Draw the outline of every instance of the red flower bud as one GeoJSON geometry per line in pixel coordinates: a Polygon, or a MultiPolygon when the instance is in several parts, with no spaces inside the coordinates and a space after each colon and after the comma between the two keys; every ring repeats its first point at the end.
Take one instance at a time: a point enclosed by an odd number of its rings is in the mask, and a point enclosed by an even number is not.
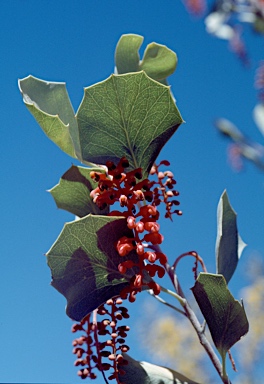
{"type": "Polygon", "coordinates": [[[127,202],[128,200],[126,196],[125,195],[121,195],[119,199],[120,205],[122,207],[127,206],[127,202]]]}
{"type": "Polygon", "coordinates": [[[137,191],[133,191],[133,193],[136,198],[136,200],[141,201],[143,201],[145,197],[143,192],[140,190],[135,190],[137,191]]]}
{"type": "Polygon", "coordinates": [[[164,265],[166,264],[168,260],[166,255],[163,253],[160,252],[156,253],[156,255],[159,260],[160,264],[164,265]]]}
{"type": "Polygon", "coordinates": [[[118,269],[121,274],[125,274],[127,270],[127,269],[121,262],[118,266],[118,269]]]}
{"type": "Polygon", "coordinates": [[[129,216],[127,219],[127,225],[129,229],[131,229],[135,228],[136,224],[135,222],[135,218],[133,216],[129,216]]]}
{"type": "Polygon", "coordinates": [[[131,303],[135,302],[136,298],[136,291],[132,291],[129,296],[129,300],[131,303]]]}
{"type": "Polygon", "coordinates": [[[141,233],[144,232],[145,226],[143,222],[139,221],[138,224],[137,222],[135,228],[137,232],[141,233]]]}
{"type": "Polygon", "coordinates": [[[172,179],[174,176],[172,172],[170,171],[166,171],[165,170],[164,175],[172,179]]]}
{"type": "Polygon", "coordinates": [[[129,243],[127,244],[122,244],[119,246],[117,248],[119,255],[123,257],[124,256],[128,255],[133,249],[134,248],[131,243],[130,245],[129,243]]]}
{"type": "Polygon", "coordinates": [[[154,263],[156,261],[157,257],[155,252],[146,252],[147,260],[152,263],[154,263]]]}
{"type": "Polygon", "coordinates": [[[154,165],[151,167],[150,174],[150,175],[154,175],[156,173],[157,169],[156,165],[154,165]]]}
{"type": "Polygon", "coordinates": [[[117,243],[116,248],[120,256],[125,256],[135,248],[135,247],[132,243],[133,239],[125,237],[122,237],[117,243]]]}
{"type": "Polygon", "coordinates": [[[161,290],[160,286],[158,285],[160,284],[158,284],[153,281],[149,282],[151,283],[148,283],[149,288],[152,289],[155,295],[159,295],[159,294],[161,290]]]}
{"type": "Polygon", "coordinates": [[[150,242],[154,245],[161,244],[163,240],[164,239],[162,235],[157,232],[153,232],[155,233],[150,233],[145,235],[144,238],[145,241],[150,242]]]}
{"type": "Polygon", "coordinates": [[[150,222],[145,222],[144,226],[145,230],[146,230],[153,233],[154,232],[158,232],[160,228],[159,224],[157,222],[153,222],[149,221],[150,222]]]}
{"type": "Polygon", "coordinates": [[[134,286],[139,287],[143,286],[142,285],[142,276],[140,275],[136,275],[135,281],[134,282],[134,286]]]}
{"type": "Polygon", "coordinates": [[[170,166],[170,162],[166,160],[162,160],[159,165],[160,166],[161,165],[170,166]]]}
{"type": "Polygon", "coordinates": [[[98,186],[97,188],[96,188],[90,192],[90,197],[93,199],[100,194],[100,190],[98,186]]]}
{"type": "Polygon", "coordinates": [[[129,162],[126,157],[122,157],[120,160],[119,164],[117,164],[122,166],[120,167],[127,168],[129,167],[129,162]]]}
{"type": "Polygon", "coordinates": [[[157,273],[159,278],[160,278],[164,277],[165,273],[165,271],[163,267],[157,266],[157,273]]]}
{"type": "Polygon", "coordinates": [[[106,164],[107,169],[108,167],[108,171],[113,171],[116,167],[116,165],[111,161],[107,161],[106,164]]]}
{"type": "Polygon", "coordinates": [[[151,265],[149,264],[145,266],[145,270],[147,270],[150,276],[150,277],[154,277],[156,273],[156,267],[155,265],[151,265]]]}
{"type": "Polygon", "coordinates": [[[136,251],[138,255],[142,256],[143,255],[145,251],[144,252],[144,248],[143,244],[139,243],[137,243],[136,247],[136,251]]]}

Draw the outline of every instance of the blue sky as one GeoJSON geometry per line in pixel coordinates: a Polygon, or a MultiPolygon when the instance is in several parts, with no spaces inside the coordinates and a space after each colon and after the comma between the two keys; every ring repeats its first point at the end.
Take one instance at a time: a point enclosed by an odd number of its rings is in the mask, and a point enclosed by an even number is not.
{"type": "MultiPolygon", "coordinates": [[[[221,194],[226,187],[232,204],[238,215],[239,232],[248,246],[244,253],[236,275],[230,283],[230,289],[235,295],[247,282],[244,272],[250,255],[255,252],[262,254],[264,247],[263,231],[264,217],[263,195],[264,191],[263,175],[249,163],[241,173],[234,172],[226,162],[226,141],[219,136],[213,126],[214,118],[226,117],[254,139],[263,142],[263,138],[253,123],[252,110],[256,102],[256,92],[253,87],[254,70],[263,56],[263,40],[247,31],[247,37],[252,63],[251,69],[245,69],[233,54],[228,51],[226,43],[207,35],[202,22],[190,17],[179,0],[111,1],[17,1],[1,1],[1,72],[2,139],[1,158],[2,186],[1,190],[2,220],[1,230],[2,236],[0,295],[1,315],[0,319],[1,361],[0,382],[15,383],[80,383],[73,365],[71,321],[65,314],[65,298],[50,286],[50,274],[44,255],[59,234],[64,223],[73,219],[71,215],[57,209],[51,196],[45,191],[55,185],[61,176],[72,164],[72,160],[47,139],[23,104],[16,81],[30,74],[45,80],[65,81],[75,111],[81,101],[84,87],[105,79],[113,72],[115,45],[123,33],[136,33],[145,36],[144,46],[153,41],[166,45],[178,53],[178,69],[169,80],[178,105],[185,122],[162,151],[161,158],[169,159],[178,184],[183,215],[172,223],[162,223],[161,231],[165,236],[164,248],[172,262],[176,256],[188,250],[196,249],[205,260],[209,271],[215,272],[214,252],[216,232],[216,207],[221,194]]],[[[148,356],[139,346],[135,329],[131,334],[131,354],[134,358],[148,360],[148,356]]],[[[134,306],[131,310],[131,324],[136,323],[144,307],[134,306]]],[[[145,303],[142,298],[137,303],[145,303]]]]}

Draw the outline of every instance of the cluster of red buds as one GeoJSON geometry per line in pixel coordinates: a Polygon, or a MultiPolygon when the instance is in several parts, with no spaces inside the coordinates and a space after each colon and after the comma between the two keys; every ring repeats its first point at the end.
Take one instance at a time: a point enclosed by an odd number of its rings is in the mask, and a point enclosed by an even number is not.
{"type": "Polygon", "coordinates": [[[128,227],[133,233],[132,237],[122,236],[116,244],[116,249],[121,257],[126,256],[132,251],[136,252],[138,256],[138,262],[136,263],[131,260],[120,262],[118,269],[121,274],[125,274],[128,269],[136,267],[138,272],[131,278],[129,286],[124,289],[119,295],[124,299],[128,297],[130,302],[134,302],[136,298],[135,295],[142,291],[143,287],[153,290],[155,295],[160,294],[160,286],[151,279],[157,275],[160,278],[164,277],[165,271],[164,267],[167,262],[167,256],[159,251],[159,246],[163,240],[163,236],[159,233],[160,227],[157,221],[159,218],[157,207],[163,201],[166,206],[166,212],[165,217],[171,218],[172,212],[181,216],[182,212],[178,210],[171,211],[172,205],[180,205],[177,200],[169,201],[172,196],[178,196],[178,192],[173,190],[175,182],[173,175],[169,170],[163,173],[158,170],[161,165],[169,166],[169,161],[163,161],[158,165],[152,166],[151,175],[157,175],[158,181],[151,181],[148,179],[142,179],[142,172],[141,167],[126,173],[125,169],[129,167],[129,163],[126,158],[122,158],[117,165],[110,161],[106,163],[109,173],[91,172],[91,177],[98,182],[98,186],[90,193],[93,200],[99,207],[103,209],[108,205],[112,205],[118,201],[123,211],[115,210],[108,215],[126,217],[128,227]],[[155,265],[157,261],[161,265],[155,265]]]}
{"type": "Polygon", "coordinates": [[[125,169],[130,167],[127,158],[122,158],[117,165],[110,161],[106,162],[107,172],[99,172],[91,171],[90,175],[98,184],[90,195],[96,205],[101,209],[119,203],[121,210],[113,210],[108,214],[112,216],[122,216],[126,218],[128,227],[132,233],[131,237],[122,236],[116,243],[116,249],[121,259],[132,251],[138,255],[137,261],[129,259],[119,263],[118,269],[121,274],[125,274],[127,270],[133,268],[136,272],[131,278],[128,286],[122,290],[119,297],[112,298],[91,314],[87,315],[80,323],[73,325],[72,332],[83,331],[84,335],[74,340],[73,345],[73,352],[78,357],[74,365],[82,367],[77,374],[83,379],[87,378],[96,379],[95,369],[101,371],[106,381],[106,371],[113,370],[108,377],[109,380],[116,380],[117,384],[122,384],[119,378],[126,373],[122,367],[128,363],[121,353],[128,352],[129,348],[124,342],[130,327],[116,324],[120,321],[129,317],[127,310],[122,304],[122,299],[127,299],[131,302],[135,302],[136,294],[144,288],[151,289],[156,296],[160,293],[160,286],[152,278],[156,276],[162,278],[165,273],[164,265],[168,262],[165,254],[161,252],[159,246],[163,240],[158,222],[159,214],[157,207],[162,201],[166,207],[165,217],[170,218],[173,213],[181,215],[181,211],[177,210],[172,211],[172,207],[180,203],[176,200],[170,199],[180,194],[174,190],[175,181],[173,175],[170,171],[162,172],[158,169],[162,165],[166,166],[170,165],[168,161],[163,161],[159,164],[152,167],[150,174],[157,176],[157,181],[143,179],[141,167],[125,173],[125,169]],[[105,316],[101,322],[96,319],[98,315],[105,316]]]}
{"type": "Polygon", "coordinates": [[[126,373],[121,367],[128,364],[127,360],[122,355],[123,352],[127,352],[129,348],[125,343],[125,339],[130,328],[125,325],[117,325],[121,320],[129,318],[128,310],[122,304],[122,298],[116,297],[107,301],[105,305],[101,305],[98,309],[91,314],[87,315],[81,322],[73,325],[72,332],[82,331],[85,334],[73,341],[73,353],[78,357],[74,365],[83,367],[78,371],[78,375],[83,379],[87,378],[96,379],[97,375],[93,371],[97,369],[102,372],[104,376],[106,371],[112,370],[108,377],[108,380],[116,380],[117,384],[122,384],[119,377],[126,373]],[[103,320],[98,322],[97,315],[104,316],[103,320]],[[99,341],[99,337],[104,338],[104,341],[99,341]]]}
{"type": "Polygon", "coordinates": [[[152,289],[155,295],[160,294],[160,286],[150,278],[154,277],[156,275],[160,278],[164,277],[165,271],[164,266],[167,262],[167,258],[164,253],[152,250],[146,250],[146,248],[150,249],[162,243],[163,237],[159,232],[160,227],[157,221],[159,214],[156,207],[153,205],[145,205],[140,208],[138,213],[127,218],[127,227],[133,231],[134,237],[131,238],[123,237],[117,242],[116,249],[121,257],[128,255],[133,250],[137,252],[139,262],[135,263],[131,260],[124,261],[119,264],[118,269],[120,273],[125,274],[127,269],[137,267],[138,269],[137,273],[131,278],[130,285],[122,290],[120,294],[121,298],[128,298],[130,302],[134,302],[136,298],[136,294],[142,291],[144,286],[149,289],[152,289]],[[161,265],[155,264],[158,260],[161,265]]]}
{"type": "Polygon", "coordinates": [[[150,174],[152,175],[156,175],[158,180],[155,184],[158,185],[153,189],[154,197],[154,202],[155,206],[159,206],[161,202],[165,204],[166,210],[165,218],[170,218],[172,221],[172,214],[182,215],[182,211],[176,209],[172,211],[172,206],[177,206],[181,203],[177,200],[171,200],[171,198],[178,196],[179,192],[174,189],[174,185],[177,184],[173,174],[171,171],[167,171],[163,172],[159,171],[160,166],[165,165],[163,166],[168,166],[171,164],[166,160],[162,160],[158,165],[154,164],[151,169],[150,174]]]}
{"type": "Polygon", "coordinates": [[[108,169],[108,174],[92,171],[90,175],[93,179],[98,182],[98,187],[93,190],[90,195],[94,202],[99,208],[104,209],[108,205],[112,205],[118,201],[121,207],[126,207],[126,212],[114,211],[110,215],[121,215],[127,217],[134,214],[136,211],[135,205],[139,202],[145,200],[151,202],[153,198],[153,194],[150,190],[152,185],[148,179],[141,180],[142,178],[142,172],[141,168],[138,168],[129,172],[125,173],[124,170],[129,167],[129,163],[126,158],[122,158],[119,162],[117,166],[111,161],[106,162],[106,166],[108,169]]]}

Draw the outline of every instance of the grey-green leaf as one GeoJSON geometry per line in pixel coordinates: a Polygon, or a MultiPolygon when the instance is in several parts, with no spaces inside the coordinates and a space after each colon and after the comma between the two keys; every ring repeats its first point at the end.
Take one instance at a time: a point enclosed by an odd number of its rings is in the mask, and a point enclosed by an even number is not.
{"type": "Polygon", "coordinates": [[[66,210],[70,212],[79,217],[84,217],[90,213],[100,215],[107,215],[109,211],[109,208],[104,209],[100,210],[90,197],[90,192],[97,187],[97,184],[90,176],[91,171],[104,172],[103,168],[92,168],[78,167],[73,165],[61,178],[59,183],[49,191],[52,195],[55,201],[58,208],[66,210]]]}
{"type": "Polygon", "coordinates": [[[127,384],[133,384],[137,383],[144,384],[198,384],[197,382],[189,379],[185,376],[171,369],[146,362],[140,362],[131,358],[130,356],[124,353],[123,356],[128,361],[128,365],[121,366],[124,371],[125,371],[125,375],[120,376],[120,380],[121,380],[127,384]]]}
{"type": "Polygon", "coordinates": [[[98,164],[104,164],[108,159],[117,163],[121,157],[126,156],[132,168],[141,167],[146,175],[162,148],[183,121],[179,112],[171,96],[169,87],[163,85],[151,79],[143,72],[133,73],[122,75],[112,75],[107,80],[85,89],[85,95],[77,113],[77,118],[82,146],[82,158],[86,161],[98,164]]]}
{"type": "Polygon", "coordinates": [[[49,82],[38,79],[32,76],[29,76],[19,81],[19,89],[22,94],[24,102],[29,110],[35,118],[47,136],[65,152],[71,156],[80,158],[80,144],[77,124],[73,109],[66,88],[65,83],[49,82]]]}
{"type": "Polygon", "coordinates": [[[142,43],[144,38],[142,36],[134,34],[126,34],[122,35],[117,44],[115,54],[115,59],[116,67],[118,74],[122,74],[131,72],[135,72],[139,71],[139,61],[140,59],[138,51],[142,43]]]}
{"type": "Polygon", "coordinates": [[[223,276],[214,274],[200,273],[200,274],[192,290],[196,300],[207,323],[214,342],[216,347],[223,358],[228,350],[243,336],[248,332],[249,326],[243,305],[242,305],[233,297],[228,288],[225,280],[223,276]]]}
{"type": "Polygon", "coordinates": [[[240,257],[242,252],[246,245],[241,238],[238,233],[237,226],[237,215],[233,209],[229,202],[228,196],[226,191],[224,191],[220,198],[217,211],[217,228],[216,251],[216,274],[222,274],[225,278],[228,284],[237,266],[240,257]]]}
{"type": "Polygon", "coordinates": [[[147,47],[144,53],[144,55],[139,67],[146,72],[148,76],[158,81],[163,81],[175,71],[177,64],[177,58],[176,53],[171,50],[164,45],[159,44],[155,43],[150,43],[147,47]]]}
{"type": "Polygon", "coordinates": [[[121,274],[118,270],[119,263],[128,259],[138,262],[138,255],[134,251],[129,253],[129,255],[121,258],[115,248],[115,243],[123,236],[131,237],[132,233],[127,227],[126,218],[93,215],[89,215],[74,222],[66,223],[61,233],[47,254],[48,264],[51,270],[52,276],[52,286],[65,296],[67,300],[66,312],[69,317],[78,321],[109,299],[120,294],[121,290],[129,285],[129,279],[138,271],[135,269],[128,269],[125,275],[121,274]]]}
{"type": "Polygon", "coordinates": [[[115,59],[117,73],[122,74],[144,70],[148,76],[155,80],[167,85],[166,78],[172,74],[175,70],[177,65],[177,54],[164,45],[158,44],[154,42],[148,45],[145,50],[142,61],[140,61],[139,50],[143,41],[143,37],[135,34],[126,34],[122,35],[116,46],[115,59]]]}

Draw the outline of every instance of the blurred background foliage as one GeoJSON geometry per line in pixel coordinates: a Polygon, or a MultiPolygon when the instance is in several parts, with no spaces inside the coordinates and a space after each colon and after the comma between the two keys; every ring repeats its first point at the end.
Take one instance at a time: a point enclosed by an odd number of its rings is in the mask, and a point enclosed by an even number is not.
{"type": "MultiPolygon", "coordinates": [[[[246,69],[251,67],[251,60],[246,35],[249,28],[257,37],[264,37],[264,0],[183,0],[186,10],[192,15],[202,19],[205,25],[206,32],[219,39],[226,40],[229,48],[239,59],[246,69]]],[[[249,138],[247,134],[243,132],[231,122],[226,119],[222,118],[215,121],[215,125],[218,131],[230,139],[232,143],[228,149],[228,155],[231,166],[238,171],[242,169],[244,159],[251,161],[260,169],[264,172],[264,146],[260,143],[256,142],[249,138]]],[[[256,88],[258,101],[253,111],[253,121],[261,133],[264,134],[264,61],[261,61],[255,72],[255,76],[254,87],[256,88]]]]}

